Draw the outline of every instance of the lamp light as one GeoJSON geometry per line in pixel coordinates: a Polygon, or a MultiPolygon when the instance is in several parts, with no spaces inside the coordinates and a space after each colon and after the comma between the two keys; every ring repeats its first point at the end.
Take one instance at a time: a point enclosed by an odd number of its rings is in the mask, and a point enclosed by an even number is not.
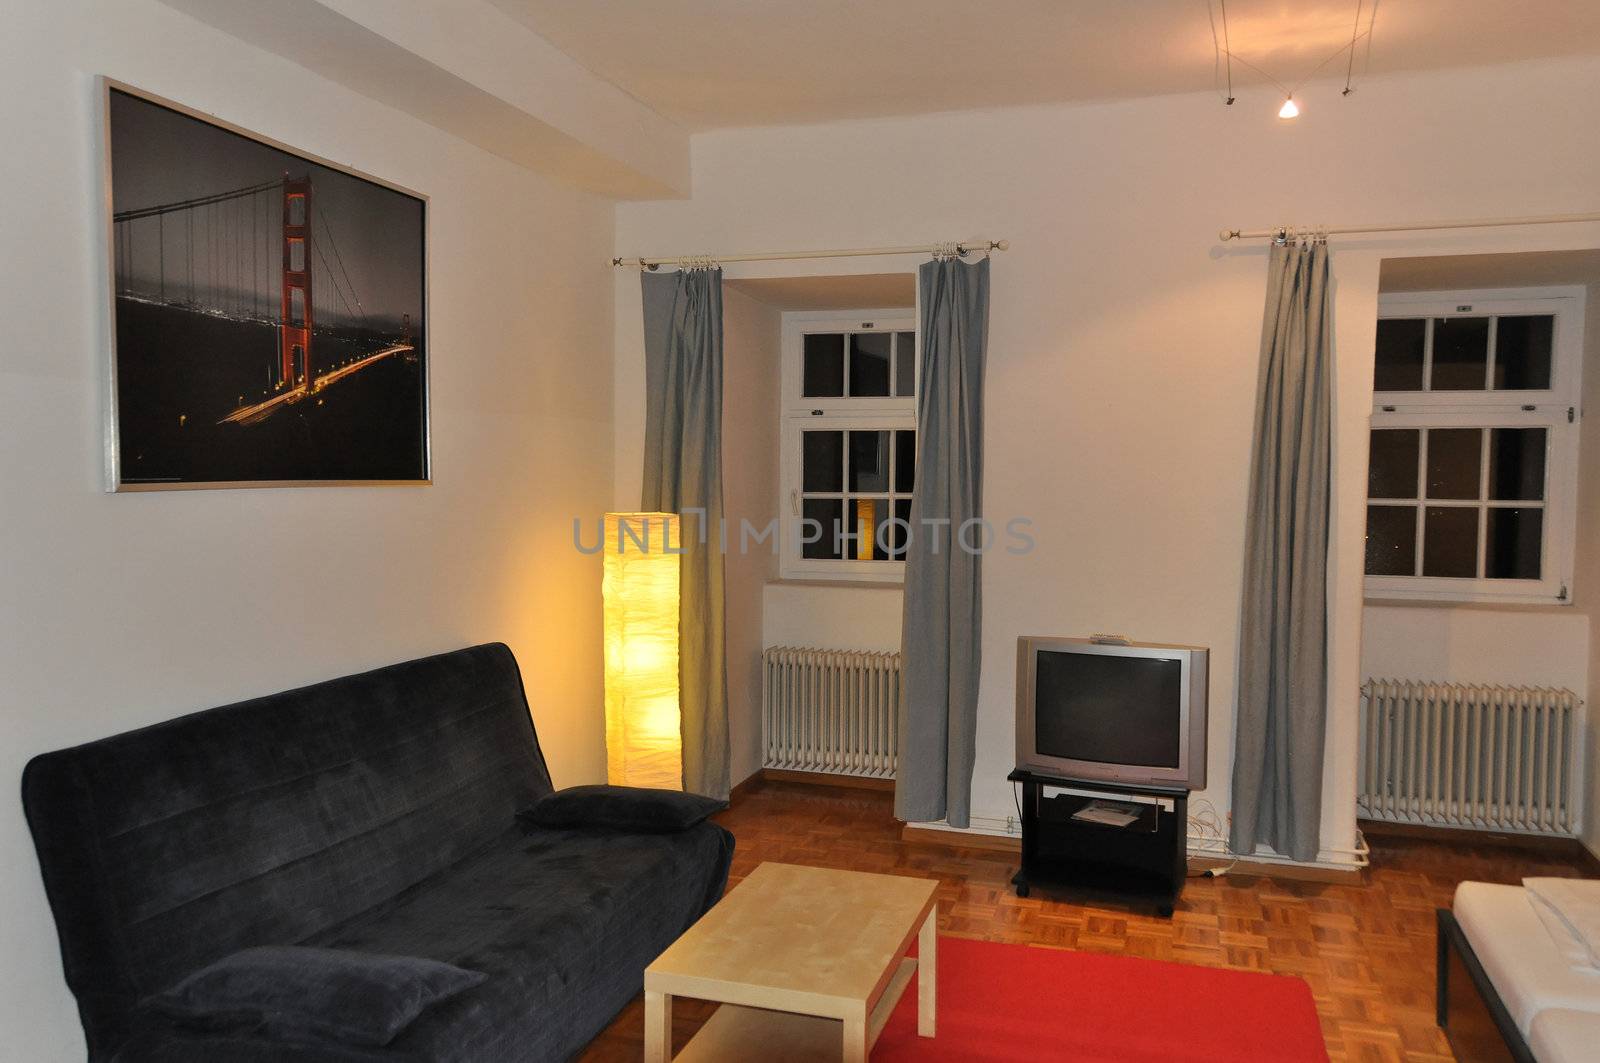
{"type": "Polygon", "coordinates": [[[874,560],[875,501],[871,499],[857,499],[856,504],[856,522],[855,557],[860,560],[874,560]]]}
{"type": "Polygon", "coordinates": [[[1297,118],[1300,112],[1292,96],[1288,96],[1277,114],[1280,119],[1287,120],[1297,118]]]}
{"type": "Polygon", "coordinates": [[[680,566],[679,521],[677,515],[662,513],[607,513],[604,522],[603,598],[607,777],[610,784],[682,790],[682,757],[679,690],[679,618],[680,566]]]}

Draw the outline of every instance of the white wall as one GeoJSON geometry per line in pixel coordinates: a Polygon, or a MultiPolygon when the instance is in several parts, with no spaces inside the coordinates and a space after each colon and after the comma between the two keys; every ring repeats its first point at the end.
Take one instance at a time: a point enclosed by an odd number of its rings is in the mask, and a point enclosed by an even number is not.
{"type": "MultiPolygon", "coordinates": [[[[1527,214],[1592,208],[1600,142],[1591,102],[1600,91],[1600,62],[1566,61],[1370,80],[1351,98],[1312,92],[1298,123],[1277,122],[1269,92],[1247,92],[1230,108],[1208,93],[1137,101],[958,113],[940,116],[708,134],[695,138],[693,198],[685,202],[620,205],[616,243],[620,253],[910,244],[983,235],[1010,238],[1013,250],[994,259],[987,397],[985,512],[993,519],[1031,516],[1039,548],[1027,557],[993,554],[985,561],[983,665],[973,814],[1003,818],[1011,808],[1014,642],[1019,633],[1125,631],[1139,638],[1210,645],[1213,657],[1209,800],[1228,807],[1243,520],[1266,254],[1264,243],[1219,246],[1218,228],[1527,214]]],[[[1379,261],[1389,255],[1600,246],[1600,225],[1335,240],[1333,255],[1337,392],[1332,564],[1330,717],[1323,824],[1325,850],[1353,842],[1365,462],[1379,261]]],[[[618,483],[637,465],[638,439],[630,420],[641,386],[636,277],[617,283],[618,483]]],[[[829,262],[838,273],[913,269],[911,260],[829,262]]],[[[729,276],[780,276],[785,265],[734,264],[729,276]]]]}
{"type": "MultiPolygon", "coordinates": [[[[612,468],[610,205],[518,168],[146,0],[8,4],[0,47],[0,93],[5,99],[0,176],[10,206],[0,214],[0,483],[0,773],[15,787],[28,756],[213,705],[478,641],[507,640],[521,661],[540,736],[559,786],[604,777],[598,563],[573,551],[570,518],[607,508],[612,468]],[[107,329],[93,76],[102,72],[429,194],[434,487],[342,488],[105,495],[101,489],[101,397],[107,329]],[[306,543],[316,543],[316,564],[305,564],[306,543]]],[[[0,1060],[82,1060],[84,1047],[19,803],[14,795],[0,809],[0,1060]]]]}
{"type": "Polygon", "coordinates": [[[765,588],[765,618],[764,643],[768,646],[814,647],[828,649],[899,652],[901,645],[903,591],[900,584],[862,584],[784,581],[770,584],[765,588]]]}
{"type": "Polygon", "coordinates": [[[1520,610],[1414,605],[1369,605],[1364,611],[1361,670],[1363,678],[1389,678],[1516,685],[1565,687],[1587,697],[1589,674],[1590,617],[1570,609],[1520,610]]]}
{"type": "MultiPolygon", "coordinates": [[[[723,414],[724,516],[732,543],[738,543],[742,519],[758,530],[775,518],[779,441],[778,426],[781,336],[781,313],[731,288],[724,289],[724,394],[738,399],[726,402],[723,414]]],[[[762,756],[761,743],[763,616],[763,588],[777,573],[777,558],[762,547],[743,553],[733,549],[726,557],[725,581],[726,639],[729,717],[730,779],[735,786],[760,769],[762,756]]]]}
{"type": "Polygon", "coordinates": [[[1577,520],[1578,535],[1575,548],[1574,607],[1589,614],[1588,681],[1587,690],[1587,760],[1589,794],[1584,821],[1583,840],[1590,850],[1600,856],[1600,619],[1600,565],[1600,479],[1600,281],[1590,281],[1586,297],[1585,344],[1582,404],[1585,421],[1580,436],[1580,466],[1577,520]]]}

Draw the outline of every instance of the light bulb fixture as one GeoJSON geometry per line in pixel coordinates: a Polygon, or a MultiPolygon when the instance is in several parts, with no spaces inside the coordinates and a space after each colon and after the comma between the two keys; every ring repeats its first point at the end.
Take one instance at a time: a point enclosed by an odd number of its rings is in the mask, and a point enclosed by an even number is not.
{"type": "Polygon", "coordinates": [[[1258,65],[1237,54],[1232,48],[1225,0],[1207,0],[1214,48],[1213,83],[1225,105],[1232,105],[1236,100],[1232,70],[1233,61],[1237,58],[1242,65],[1251,69],[1284,93],[1285,99],[1278,112],[1280,120],[1295,120],[1300,112],[1294,95],[1321,71],[1339,57],[1346,56],[1346,74],[1341,96],[1346,98],[1353,93],[1354,67],[1358,49],[1364,40],[1366,53],[1363,63],[1364,71],[1370,64],[1371,46],[1378,4],[1374,2],[1368,7],[1363,0],[1357,0],[1349,41],[1330,54],[1298,81],[1286,83],[1258,65]],[[1367,16],[1364,30],[1361,23],[1364,12],[1367,16]]]}

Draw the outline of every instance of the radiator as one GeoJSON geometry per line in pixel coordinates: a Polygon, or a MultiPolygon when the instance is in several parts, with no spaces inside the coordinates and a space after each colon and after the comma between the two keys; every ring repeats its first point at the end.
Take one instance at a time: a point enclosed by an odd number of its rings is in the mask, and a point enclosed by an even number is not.
{"type": "Polygon", "coordinates": [[[763,699],[764,767],[865,777],[892,778],[897,768],[898,735],[897,707],[901,677],[900,654],[775,647],[764,650],[764,695],[763,699]]]}
{"type": "Polygon", "coordinates": [[[1357,814],[1371,820],[1519,833],[1575,836],[1580,828],[1585,788],[1583,781],[1581,700],[1570,690],[1371,679],[1364,685],[1361,710],[1362,745],[1357,814]]]}

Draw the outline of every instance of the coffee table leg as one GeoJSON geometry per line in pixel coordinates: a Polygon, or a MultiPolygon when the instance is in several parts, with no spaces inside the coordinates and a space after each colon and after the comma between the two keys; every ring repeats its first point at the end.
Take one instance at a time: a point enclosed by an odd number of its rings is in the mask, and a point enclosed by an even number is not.
{"type": "Polygon", "coordinates": [[[671,1027],[672,995],[645,990],[645,1063],[667,1063],[671,1054],[671,1027]]]}
{"type": "Polygon", "coordinates": [[[854,1018],[848,1018],[843,1021],[843,1063],[867,1063],[867,1033],[865,1016],[854,1018]]]}
{"type": "Polygon", "coordinates": [[[919,931],[918,966],[919,996],[918,1001],[918,1034],[923,1037],[935,1037],[937,981],[937,922],[938,910],[936,902],[919,931]]]}

